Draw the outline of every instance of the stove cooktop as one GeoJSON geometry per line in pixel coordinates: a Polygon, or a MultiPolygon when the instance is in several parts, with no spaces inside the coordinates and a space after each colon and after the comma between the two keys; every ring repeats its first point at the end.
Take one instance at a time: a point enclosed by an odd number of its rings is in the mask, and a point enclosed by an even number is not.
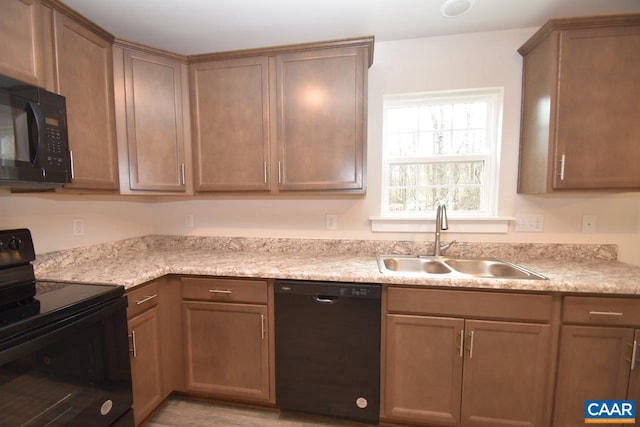
{"type": "Polygon", "coordinates": [[[54,323],[62,319],[68,319],[74,315],[113,299],[120,297],[124,294],[124,287],[111,285],[52,282],[36,282],[36,293],[34,297],[17,303],[0,307],[0,342],[11,338],[50,323],[54,323]]]}

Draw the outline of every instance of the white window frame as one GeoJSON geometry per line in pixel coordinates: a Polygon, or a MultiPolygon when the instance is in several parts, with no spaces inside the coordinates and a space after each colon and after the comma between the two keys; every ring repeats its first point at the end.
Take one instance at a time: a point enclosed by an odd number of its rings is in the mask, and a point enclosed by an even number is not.
{"type": "Polygon", "coordinates": [[[498,194],[504,91],[502,87],[481,88],[389,95],[385,96],[383,102],[383,133],[381,187],[381,215],[369,218],[372,222],[372,231],[398,231],[412,232],[425,230],[421,221],[434,215],[435,211],[407,212],[396,212],[388,210],[389,200],[389,173],[391,164],[429,162],[447,162],[453,160],[484,160],[484,171],[482,187],[483,196],[480,209],[476,211],[455,211],[448,208],[449,220],[460,224],[457,231],[466,232],[507,232],[509,218],[497,216],[498,206],[498,194]],[[465,101],[478,99],[488,99],[490,106],[488,113],[487,140],[489,153],[485,155],[446,156],[399,158],[387,158],[387,119],[388,109],[393,107],[417,105],[427,103],[465,101]]]}

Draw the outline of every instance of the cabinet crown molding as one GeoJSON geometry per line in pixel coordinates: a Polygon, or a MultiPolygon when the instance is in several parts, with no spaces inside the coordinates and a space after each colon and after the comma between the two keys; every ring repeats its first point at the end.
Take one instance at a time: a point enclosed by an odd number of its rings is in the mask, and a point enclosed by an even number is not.
{"type": "Polygon", "coordinates": [[[614,15],[592,16],[569,18],[552,19],[548,21],[524,44],[517,50],[522,56],[526,55],[550,35],[553,31],[577,29],[582,29],[611,27],[640,25],[640,14],[623,14],[619,15],[614,15]]]}
{"type": "Polygon", "coordinates": [[[187,57],[183,55],[161,49],[157,48],[126,40],[116,38],[113,42],[113,46],[123,48],[123,49],[134,50],[159,56],[174,60],[177,60],[181,62],[186,63],[187,57]]]}
{"type": "Polygon", "coordinates": [[[79,23],[81,25],[86,27],[90,30],[103,38],[112,42],[115,38],[112,34],[77,12],[65,4],[57,0],[42,0],[42,4],[48,6],[57,11],[65,15],[79,23]]]}
{"type": "Polygon", "coordinates": [[[215,60],[228,59],[263,55],[267,56],[287,53],[298,52],[341,47],[368,47],[368,68],[373,64],[374,40],[375,36],[365,36],[363,37],[351,38],[296,44],[277,46],[230,51],[192,55],[187,56],[188,62],[191,63],[205,62],[215,60]]]}

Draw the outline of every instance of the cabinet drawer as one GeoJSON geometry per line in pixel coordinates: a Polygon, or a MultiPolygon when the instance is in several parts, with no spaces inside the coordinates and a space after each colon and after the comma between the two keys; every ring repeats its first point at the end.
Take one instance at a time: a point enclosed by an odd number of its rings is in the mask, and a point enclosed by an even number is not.
{"type": "Polygon", "coordinates": [[[565,297],[563,301],[562,321],[566,323],[589,324],[619,325],[640,326],[640,299],[626,298],[592,297],[565,297]]]}
{"type": "Polygon", "coordinates": [[[387,291],[387,308],[389,312],[399,313],[450,316],[491,318],[496,319],[509,319],[531,321],[547,321],[551,318],[552,300],[551,295],[519,294],[512,294],[489,291],[485,292],[475,291],[457,291],[390,287],[387,291]]]}
{"type": "Polygon", "coordinates": [[[126,293],[128,302],[127,309],[127,316],[129,319],[153,307],[157,306],[159,298],[159,282],[153,282],[146,285],[134,288],[126,293]]]}
{"type": "Polygon", "coordinates": [[[267,304],[267,282],[259,280],[248,280],[205,278],[188,278],[181,278],[182,288],[182,299],[189,299],[222,302],[233,302],[256,303],[267,304]]]}

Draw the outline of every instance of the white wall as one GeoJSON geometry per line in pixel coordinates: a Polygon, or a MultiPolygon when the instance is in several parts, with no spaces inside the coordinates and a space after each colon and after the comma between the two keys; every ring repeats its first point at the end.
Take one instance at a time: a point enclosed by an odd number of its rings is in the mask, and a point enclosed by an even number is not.
{"type": "Polygon", "coordinates": [[[131,201],[125,201],[93,196],[41,195],[37,196],[19,195],[12,195],[3,189],[0,193],[0,229],[27,228],[31,231],[37,254],[63,249],[125,239],[154,233],[152,205],[131,201]],[[84,234],[80,236],[73,236],[73,219],[82,219],[84,224],[84,234]]]}
{"type": "Polygon", "coordinates": [[[13,206],[11,212],[27,208],[31,214],[25,217],[11,215],[8,223],[37,229],[42,248],[50,250],[153,233],[269,237],[392,239],[432,239],[429,234],[371,233],[368,217],[380,214],[380,178],[382,127],[382,101],[385,94],[495,86],[504,87],[504,110],[501,164],[499,215],[512,216],[519,213],[544,214],[544,233],[515,233],[512,226],[507,234],[477,234],[455,235],[445,233],[445,239],[486,241],[584,243],[614,243],[619,245],[619,259],[640,265],[640,194],[579,194],[560,197],[521,196],[516,194],[521,82],[521,58],[516,50],[537,30],[530,28],[505,31],[376,43],[374,61],[369,73],[368,134],[368,190],[366,196],[357,198],[236,198],[199,198],[195,200],[147,201],[99,201],[96,197],[68,196],[60,201],[35,197],[0,195],[0,228],[6,228],[6,203],[13,206]],[[86,217],[86,234],[83,240],[70,238],[71,221],[79,215],[86,217]],[[581,234],[581,221],[584,214],[597,214],[597,234],[581,234]],[[325,230],[325,214],[338,214],[338,230],[325,230]],[[44,224],[51,222],[46,212],[55,207],[57,231],[46,231],[44,224]],[[184,223],[184,214],[194,214],[195,227],[187,228],[184,223]]]}

